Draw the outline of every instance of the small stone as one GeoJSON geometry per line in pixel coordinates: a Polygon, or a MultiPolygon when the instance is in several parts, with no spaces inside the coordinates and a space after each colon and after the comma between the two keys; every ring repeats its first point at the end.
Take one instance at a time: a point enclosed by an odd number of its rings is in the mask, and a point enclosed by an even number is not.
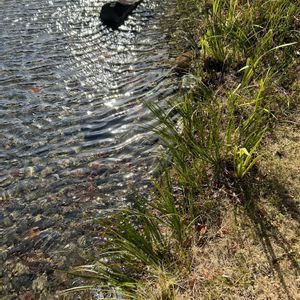
{"type": "Polygon", "coordinates": [[[5,216],[3,212],[0,212],[0,225],[3,223],[4,217],[5,216]]]}
{"type": "Polygon", "coordinates": [[[14,269],[13,270],[13,274],[16,276],[21,275],[25,273],[28,273],[29,272],[29,268],[26,266],[20,263],[17,263],[14,269]]]}
{"type": "Polygon", "coordinates": [[[182,74],[187,73],[187,72],[191,65],[193,57],[193,51],[190,51],[183,53],[176,58],[174,62],[175,70],[177,74],[182,74]]]}
{"type": "Polygon", "coordinates": [[[35,216],[33,220],[35,221],[33,222],[38,222],[42,220],[42,215],[40,214],[36,216],[35,216]]]}
{"type": "Polygon", "coordinates": [[[19,220],[20,216],[20,213],[17,211],[15,211],[11,213],[10,216],[14,221],[19,220]]]}
{"type": "Polygon", "coordinates": [[[28,167],[25,169],[26,177],[33,177],[35,173],[35,171],[34,167],[30,166],[31,167],[28,167]]]}
{"type": "Polygon", "coordinates": [[[52,229],[48,229],[43,231],[42,231],[39,236],[38,240],[35,244],[35,249],[40,249],[45,252],[43,253],[47,253],[52,250],[50,249],[53,247],[58,243],[60,243],[59,234],[60,233],[50,230],[52,229]]]}
{"type": "Polygon", "coordinates": [[[39,227],[34,227],[30,229],[28,233],[28,237],[29,239],[33,239],[37,237],[38,235],[39,237],[40,232],[39,227]]]}
{"type": "Polygon", "coordinates": [[[1,265],[7,258],[7,250],[6,250],[2,248],[0,248],[0,259],[1,265]]]}
{"type": "Polygon", "coordinates": [[[40,230],[45,230],[45,229],[54,227],[56,224],[55,225],[55,220],[54,220],[51,218],[44,218],[39,221],[34,223],[35,228],[36,227],[39,227],[40,230]]]}
{"type": "Polygon", "coordinates": [[[53,264],[54,263],[56,268],[59,269],[63,270],[69,267],[68,263],[67,262],[67,258],[65,256],[61,255],[57,256],[57,255],[54,256],[50,258],[53,260],[53,264]]]}
{"type": "Polygon", "coordinates": [[[14,248],[13,246],[9,252],[10,255],[14,255],[27,254],[31,251],[32,251],[33,245],[33,241],[28,239],[24,239],[18,243],[14,248]]]}
{"type": "Polygon", "coordinates": [[[12,220],[8,217],[5,217],[3,221],[3,225],[6,227],[9,227],[13,225],[13,224],[12,220]]]}
{"type": "Polygon", "coordinates": [[[20,296],[20,300],[33,300],[37,298],[30,292],[26,292],[26,293],[20,296]]]}
{"type": "Polygon", "coordinates": [[[86,245],[86,237],[84,236],[82,236],[77,239],[77,243],[82,247],[86,245]]]}
{"type": "Polygon", "coordinates": [[[3,231],[3,235],[1,237],[0,241],[0,245],[6,244],[9,245],[16,243],[18,241],[18,237],[16,233],[14,228],[10,227],[11,228],[8,228],[3,231]]]}
{"type": "Polygon", "coordinates": [[[182,77],[182,79],[181,88],[187,90],[192,90],[196,88],[194,87],[196,87],[198,83],[197,78],[193,77],[195,76],[191,74],[187,74],[182,77]]]}
{"type": "Polygon", "coordinates": [[[14,289],[18,291],[22,289],[22,287],[27,288],[28,288],[31,286],[32,282],[35,277],[35,275],[30,273],[26,274],[25,274],[18,276],[13,277],[11,281],[12,281],[12,285],[14,289]]]}
{"type": "Polygon", "coordinates": [[[19,234],[20,234],[26,231],[26,229],[27,231],[29,227],[28,225],[28,221],[25,219],[21,220],[21,221],[17,223],[17,228],[16,232],[19,234]]]}
{"type": "Polygon", "coordinates": [[[43,216],[44,214],[44,216],[48,216],[53,215],[58,213],[60,208],[57,204],[58,203],[47,203],[49,204],[45,204],[43,208],[44,210],[43,216]]]}
{"type": "Polygon", "coordinates": [[[41,172],[41,177],[46,177],[51,174],[53,173],[53,168],[51,167],[45,167],[41,172]]]}
{"type": "Polygon", "coordinates": [[[45,275],[41,275],[43,276],[40,276],[34,280],[32,284],[32,288],[33,290],[41,292],[42,291],[46,289],[47,287],[47,285],[48,281],[46,276],[45,275]]]}

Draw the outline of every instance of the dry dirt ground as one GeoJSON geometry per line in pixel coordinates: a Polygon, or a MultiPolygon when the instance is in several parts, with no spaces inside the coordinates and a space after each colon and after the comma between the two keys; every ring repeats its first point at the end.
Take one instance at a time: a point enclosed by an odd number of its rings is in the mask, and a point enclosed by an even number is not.
{"type": "MultiPolygon", "coordinates": [[[[190,288],[189,292],[178,297],[180,299],[281,299],[300,299],[300,145],[300,114],[281,121],[267,139],[266,146],[268,153],[260,163],[249,187],[250,202],[246,205],[237,205],[234,209],[230,204],[223,215],[218,231],[212,232],[212,238],[206,242],[204,246],[199,248],[194,247],[195,267],[193,272],[187,280],[187,284],[190,288]]],[[[208,233],[211,228],[207,228],[208,233]]]]}

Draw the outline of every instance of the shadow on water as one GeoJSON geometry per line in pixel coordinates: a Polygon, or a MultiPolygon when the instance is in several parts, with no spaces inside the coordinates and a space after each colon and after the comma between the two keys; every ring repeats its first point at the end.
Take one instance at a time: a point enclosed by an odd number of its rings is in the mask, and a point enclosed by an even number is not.
{"type": "Polygon", "coordinates": [[[29,291],[34,295],[53,294],[55,289],[71,285],[64,276],[52,273],[54,268],[63,269],[73,264],[82,264],[102,242],[93,220],[102,209],[125,205],[128,193],[133,187],[142,190],[148,185],[156,155],[157,148],[153,134],[145,129],[154,122],[141,101],[162,101],[174,93],[176,85],[170,75],[171,69],[167,62],[170,54],[166,31],[160,24],[167,23],[172,17],[167,4],[160,1],[144,0],[118,31],[113,31],[100,24],[99,15],[102,5],[108,1],[85,0],[81,1],[61,0],[24,0],[20,1],[0,0],[0,199],[0,236],[0,262],[4,269],[0,271],[3,287],[0,293],[5,297],[17,297],[29,291]]]}

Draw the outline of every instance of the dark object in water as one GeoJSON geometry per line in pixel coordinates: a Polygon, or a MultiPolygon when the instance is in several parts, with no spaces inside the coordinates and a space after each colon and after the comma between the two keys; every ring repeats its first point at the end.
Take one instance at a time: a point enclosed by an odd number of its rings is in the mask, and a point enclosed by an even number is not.
{"type": "Polygon", "coordinates": [[[131,4],[125,4],[117,2],[113,2],[105,4],[102,8],[100,15],[101,20],[104,24],[113,29],[118,29],[119,26],[122,25],[131,12],[136,8],[141,1],[141,0],[131,4]]]}

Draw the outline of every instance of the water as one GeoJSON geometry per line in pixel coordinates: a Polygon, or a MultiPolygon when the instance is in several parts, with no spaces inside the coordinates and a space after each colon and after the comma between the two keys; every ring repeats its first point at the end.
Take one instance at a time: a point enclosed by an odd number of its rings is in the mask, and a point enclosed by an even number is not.
{"type": "Polygon", "coordinates": [[[27,293],[50,295],[58,289],[77,284],[52,269],[65,269],[69,266],[88,262],[87,256],[101,244],[100,229],[96,227],[93,219],[98,216],[103,208],[111,208],[126,204],[134,189],[145,190],[154,168],[157,151],[156,138],[147,127],[154,121],[141,101],[163,101],[175,91],[174,79],[170,76],[168,34],[162,23],[167,23],[172,18],[169,8],[159,0],[145,0],[119,31],[112,31],[102,26],[98,16],[102,6],[107,1],[85,0],[0,0],[0,224],[0,273],[3,286],[0,294],[8,299],[27,293]]]}

